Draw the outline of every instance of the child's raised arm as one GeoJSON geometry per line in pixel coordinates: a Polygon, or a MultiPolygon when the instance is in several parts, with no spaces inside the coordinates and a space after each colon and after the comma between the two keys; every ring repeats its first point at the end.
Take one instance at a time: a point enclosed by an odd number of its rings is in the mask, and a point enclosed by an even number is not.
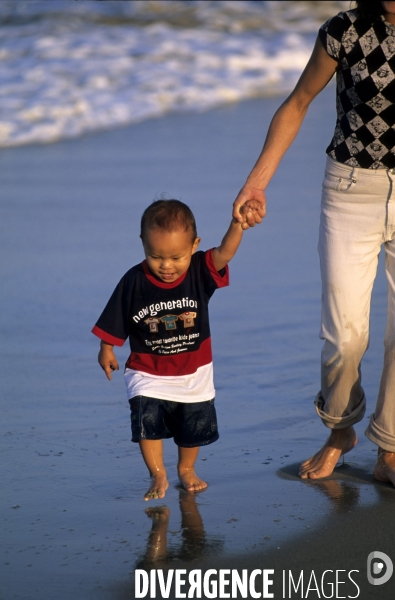
{"type": "Polygon", "coordinates": [[[100,344],[100,349],[98,357],[98,361],[100,365],[104,371],[108,379],[112,380],[111,373],[116,370],[119,370],[119,367],[117,359],[113,350],[113,346],[102,340],[100,344]]]}
{"type": "MultiPolygon", "coordinates": [[[[219,271],[227,265],[236,253],[242,238],[244,230],[241,223],[239,223],[234,217],[220,245],[213,250],[212,257],[215,268],[219,271]]],[[[256,212],[245,205],[244,211],[241,211],[244,215],[248,212],[256,212]]],[[[259,222],[263,219],[260,220],[256,222],[259,222]]]]}

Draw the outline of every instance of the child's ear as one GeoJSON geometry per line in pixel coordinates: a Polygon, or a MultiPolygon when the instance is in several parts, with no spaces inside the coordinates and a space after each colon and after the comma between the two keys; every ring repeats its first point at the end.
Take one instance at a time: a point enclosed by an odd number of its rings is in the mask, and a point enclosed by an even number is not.
{"type": "Polygon", "coordinates": [[[198,248],[198,247],[200,243],[201,239],[200,237],[196,237],[194,242],[193,245],[192,249],[192,253],[195,253],[198,248]]]}

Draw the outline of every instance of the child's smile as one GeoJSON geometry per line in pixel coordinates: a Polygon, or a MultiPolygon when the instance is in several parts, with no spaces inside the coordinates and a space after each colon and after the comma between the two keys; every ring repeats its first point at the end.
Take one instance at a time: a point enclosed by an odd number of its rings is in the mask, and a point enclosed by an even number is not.
{"type": "Polygon", "coordinates": [[[144,250],[148,266],[153,275],[160,280],[167,283],[173,283],[187,271],[190,265],[192,255],[196,250],[200,242],[200,238],[196,238],[192,243],[190,230],[177,229],[172,231],[168,231],[160,229],[148,229],[145,233],[143,241],[144,250]]]}

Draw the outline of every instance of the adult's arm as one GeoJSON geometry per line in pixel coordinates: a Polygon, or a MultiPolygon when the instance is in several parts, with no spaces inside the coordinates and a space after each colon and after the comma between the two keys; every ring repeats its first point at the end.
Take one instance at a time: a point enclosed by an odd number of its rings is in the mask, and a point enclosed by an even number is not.
{"type": "Polygon", "coordinates": [[[312,54],[294,90],[276,112],[271,122],[263,148],[259,157],[234,203],[233,217],[239,221],[245,229],[261,221],[266,212],[266,203],[265,190],[277,168],[283,156],[294,140],[299,130],[311,102],[327,84],[335,73],[338,63],[328,55],[319,38],[317,38],[312,54]],[[245,216],[241,214],[241,207],[246,203],[256,209],[245,216]],[[257,206],[263,207],[257,211],[257,206]]]}

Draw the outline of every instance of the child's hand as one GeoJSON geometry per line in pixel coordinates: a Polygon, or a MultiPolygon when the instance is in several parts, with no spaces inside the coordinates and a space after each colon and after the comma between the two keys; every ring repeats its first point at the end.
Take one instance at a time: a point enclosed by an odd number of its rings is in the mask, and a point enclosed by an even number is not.
{"type": "Polygon", "coordinates": [[[100,350],[98,356],[98,361],[100,365],[104,371],[108,379],[111,380],[112,376],[111,377],[112,372],[119,369],[118,361],[113,350],[113,346],[101,340],[100,350]]]}
{"type": "Polygon", "coordinates": [[[243,229],[247,229],[254,226],[262,221],[266,213],[266,198],[263,190],[253,187],[249,184],[246,183],[240,191],[236,199],[233,204],[233,217],[241,224],[243,229]],[[250,210],[244,208],[248,206],[250,210]]]}
{"type": "Polygon", "coordinates": [[[244,220],[241,225],[243,229],[247,229],[250,227],[261,223],[265,212],[265,207],[261,206],[263,205],[257,201],[253,200],[249,200],[249,201],[240,207],[239,212],[244,220]]]}

